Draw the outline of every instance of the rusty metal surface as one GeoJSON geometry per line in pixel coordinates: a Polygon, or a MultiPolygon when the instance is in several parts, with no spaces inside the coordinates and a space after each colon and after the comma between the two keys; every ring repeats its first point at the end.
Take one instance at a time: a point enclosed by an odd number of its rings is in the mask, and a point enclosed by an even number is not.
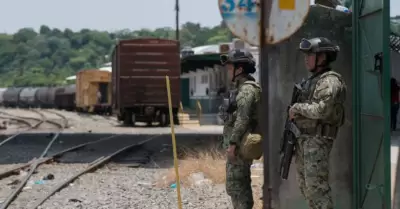
{"type": "MultiPolygon", "coordinates": [[[[251,0],[247,1],[237,0],[218,0],[220,12],[223,19],[232,33],[241,39],[254,46],[258,46],[260,42],[259,32],[260,18],[260,0],[251,0]]],[[[268,15],[269,19],[269,30],[266,30],[266,34],[264,43],[275,44],[284,41],[297,31],[301,26],[308,14],[310,2],[309,0],[295,0],[295,10],[283,10],[279,8],[279,1],[277,0],[272,1],[266,1],[271,3],[271,10],[268,15]]]]}
{"type": "Polygon", "coordinates": [[[162,106],[168,106],[165,76],[169,76],[171,81],[172,104],[177,107],[180,101],[180,59],[179,42],[174,40],[160,39],[133,39],[120,41],[114,50],[113,55],[112,73],[113,99],[114,108],[121,108],[147,105],[162,106]]]}

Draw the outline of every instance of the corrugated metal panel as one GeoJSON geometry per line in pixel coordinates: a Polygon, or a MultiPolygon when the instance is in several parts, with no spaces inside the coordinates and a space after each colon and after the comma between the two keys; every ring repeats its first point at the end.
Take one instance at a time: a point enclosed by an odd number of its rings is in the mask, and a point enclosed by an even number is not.
{"type": "MultiPolygon", "coordinates": [[[[92,70],[82,70],[77,73],[76,88],[76,106],[80,108],[85,108],[97,104],[97,93],[99,90],[99,84],[101,83],[106,84],[110,84],[111,80],[111,72],[106,71],[92,70]]],[[[111,98],[111,85],[108,85],[108,89],[107,94],[108,98],[106,103],[110,104],[111,98]]]]}
{"type": "Polygon", "coordinates": [[[36,93],[38,90],[38,88],[27,87],[22,89],[19,96],[20,102],[21,105],[32,106],[37,105],[36,97],[36,93]]]}
{"type": "Polygon", "coordinates": [[[168,105],[166,90],[165,76],[169,76],[171,81],[171,89],[173,105],[177,107],[180,101],[180,59],[179,42],[174,40],[158,39],[136,39],[132,40],[125,40],[120,42],[115,49],[113,55],[113,94],[116,98],[113,102],[116,108],[131,107],[139,105],[168,105]]]}

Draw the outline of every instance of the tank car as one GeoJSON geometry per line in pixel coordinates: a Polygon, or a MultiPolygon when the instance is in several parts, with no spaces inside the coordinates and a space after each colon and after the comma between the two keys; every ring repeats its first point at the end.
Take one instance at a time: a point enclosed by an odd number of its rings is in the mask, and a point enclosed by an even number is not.
{"type": "Polygon", "coordinates": [[[3,94],[3,103],[5,107],[17,107],[19,103],[19,98],[20,92],[21,92],[23,88],[17,87],[11,87],[13,88],[8,88],[3,94]]]}
{"type": "Polygon", "coordinates": [[[75,84],[64,87],[62,90],[57,91],[55,95],[55,105],[57,109],[61,109],[68,110],[68,111],[75,110],[75,100],[76,86],[75,84]]]}
{"type": "Polygon", "coordinates": [[[62,91],[63,89],[63,87],[42,87],[38,89],[36,95],[38,103],[38,106],[42,108],[51,108],[55,107],[55,97],[56,93],[62,91]]]}
{"type": "Polygon", "coordinates": [[[3,105],[3,95],[4,93],[7,89],[8,88],[0,88],[0,105],[3,105]]]}
{"type": "Polygon", "coordinates": [[[21,90],[19,97],[19,101],[18,106],[21,107],[36,107],[38,103],[37,99],[36,94],[39,88],[27,87],[21,90]]]}

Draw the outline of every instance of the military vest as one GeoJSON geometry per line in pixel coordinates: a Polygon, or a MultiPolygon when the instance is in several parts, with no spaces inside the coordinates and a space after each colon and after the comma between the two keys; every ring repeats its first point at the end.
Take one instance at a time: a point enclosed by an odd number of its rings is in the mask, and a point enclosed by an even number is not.
{"type": "Polygon", "coordinates": [[[245,85],[251,85],[259,90],[258,91],[255,96],[256,96],[255,101],[257,105],[256,110],[252,112],[250,116],[251,120],[249,130],[252,133],[259,133],[258,122],[260,106],[261,88],[259,84],[255,81],[247,80],[240,85],[236,90],[231,91],[229,97],[224,99],[224,104],[221,105],[219,109],[219,116],[224,122],[223,136],[224,138],[224,146],[228,146],[227,141],[236,120],[236,112],[237,106],[236,101],[236,97],[241,88],[245,85]]]}
{"type": "MultiPolygon", "coordinates": [[[[313,97],[316,86],[319,81],[329,76],[333,76],[337,77],[342,84],[341,88],[338,93],[335,97],[335,103],[333,109],[326,119],[320,120],[311,119],[300,116],[295,120],[296,124],[301,128],[306,129],[314,129],[319,128],[322,126],[329,126],[333,128],[337,128],[343,125],[345,119],[344,104],[343,106],[346,96],[346,92],[347,88],[343,79],[341,75],[333,71],[328,71],[321,74],[311,77],[300,84],[303,90],[302,91],[297,102],[300,103],[310,103],[314,102],[319,103],[313,97]]],[[[313,130],[309,131],[313,132],[313,130]]],[[[319,130],[314,130],[315,131],[319,130]]]]}
{"type": "Polygon", "coordinates": [[[253,81],[245,81],[243,85],[251,85],[258,90],[255,96],[256,97],[254,102],[258,106],[254,107],[256,108],[255,112],[254,110],[251,116],[250,116],[252,120],[251,121],[251,126],[252,128],[251,133],[260,133],[261,135],[261,131],[259,127],[259,117],[261,114],[261,87],[257,82],[253,81]]]}

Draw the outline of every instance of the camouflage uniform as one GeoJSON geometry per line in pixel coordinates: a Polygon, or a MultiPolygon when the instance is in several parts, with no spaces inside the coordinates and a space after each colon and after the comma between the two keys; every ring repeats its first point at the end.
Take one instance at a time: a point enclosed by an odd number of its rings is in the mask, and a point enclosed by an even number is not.
{"type": "MultiPolygon", "coordinates": [[[[224,139],[224,147],[227,149],[230,143],[240,144],[242,138],[245,133],[254,131],[252,125],[257,119],[258,104],[260,101],[260,89],[251,84],[250,84],[245,81],[254,80],[251,76],[247,76],[238,80],[237,83],[238,90],[236,98],[237,109],[232,114],[228,116],[227,120],[225,121],[223,133],[224,139]]],[[[246,160],[238,154],[234,162],[228,159],[226,165],[226,189],[227,193],[231,198],[234,209],[252,209],[254,205],[251,184],[251,173],[250,168],[253,160],[246,160]]]]}
{"type": "Polygon", "coordinates": [[[312,76],[303,85],[304,89],[298,103],[294,104],[291,109],[292,113],[296,114],[295,122],[303,134],[298,138],[296,146],[296,155],[297,177],[300,189],[308,204],[311,209],[333,209],[333,205],[329,180],[329,155],[331,150],[339,128],[343,124],[344,118],[344,103],[346,95],[346,85],[343,80],[341,75],[327,68],[312,76]]]}

